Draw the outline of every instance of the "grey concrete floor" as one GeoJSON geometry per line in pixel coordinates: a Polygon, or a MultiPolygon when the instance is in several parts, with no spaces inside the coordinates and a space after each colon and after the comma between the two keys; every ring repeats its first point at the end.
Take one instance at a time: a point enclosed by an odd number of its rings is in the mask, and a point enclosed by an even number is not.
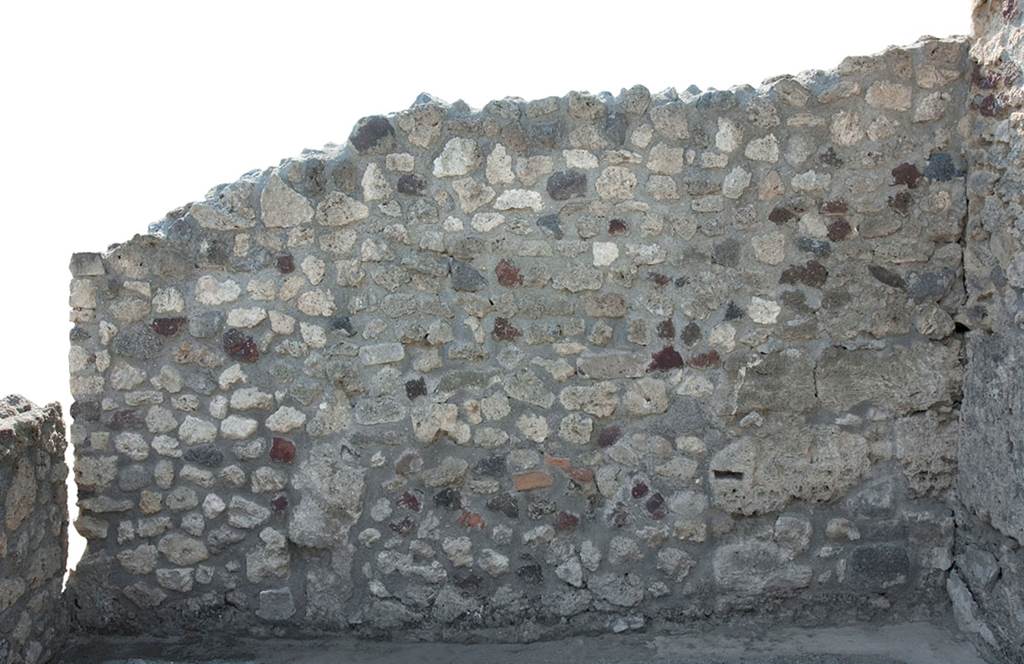
{"type": "Polygon", "coordinates": [[[363,641],[348,639],[302,640],[210,640],[200,636],[182,641],[146,641],[130,639],[97,639],[73,643],[61,664],[345,664],[570,664],[576,662],[603,664],[986,664],[976,649],[951,627],[921,623],[894,625],[823,628],[779,628],[760,635],[724,628],[709,632],[679,633],[635,633],[586,637],[526,644],[454,644],[363,641]]]}

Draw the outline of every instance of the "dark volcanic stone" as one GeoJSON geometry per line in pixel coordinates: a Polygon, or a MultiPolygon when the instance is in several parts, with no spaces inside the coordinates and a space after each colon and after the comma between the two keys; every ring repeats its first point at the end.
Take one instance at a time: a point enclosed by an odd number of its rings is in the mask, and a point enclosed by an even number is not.
{"type": "Polygon", "coordinates": [[[819,257],[826,257],[830,255],[832,250],[831,244],[826,241],[808,237],[801,237],[796,240],[796,247],[805,252],[811,253],[819,257]]]}
{"type": "Polygon", "coordinates": [[[675,338],[675,325],[671,319],[666,319],[659,322],[657,326],[657,334],[659,338],[671,340],[675,338]]]}
{"type": "Polygon", "coordinates": [[[931,155],[925,167],[924,176],[935,181],[948,181],[963,174],[956,167],[951,155],[947,153],[936,153],[931,155]]]}
{"type": "Polygon", "coordinates": [[[838,168],[843,166],[844,162],[837,154],[834,148],[830,146],[818,155],[818,159],[823,165],[838,168]]]}
{"type": "Polygon", "coordinates": [[[564,235],[560,223],[560,217],[556,214],[542,216],[537,221],[537,226],[551,234],[556,239],[562,239],[564,235]]]}
{"type": "Polygon", "coordinates": [[[702,332],[700,326],[695,322],[691,322],[682,330],[681,339],[687,347],[691,347],[701,340],[702,336],[702,332]]]}
{"type": "Polygon", "coordinates": [[[142,361],[155,359],[163,348],[163,339],[148,325],[137,325],[123,330],[115,337],[112,343],[112,349],[115,354],[142,361]]]}
{"type": "Polygon", "coordinates": [[[906,549],[902,546],[887,544],[858,546],[850,556],[849,564],[850,576],[849,583],[860,590],[888,590],[909,580],[910,572],[910,560],[906,549]]]}
{"type": "Polygon", "coordinates": [[[516,575],[525,583],[533,585],[538,585],[542,584],[544,579],[542,566],[536,563],[532,563],[519,568],[516,572],[516,575]]]}
{"type": "Polygon", "coordinates": [[[495,456],[485,457],[477,461],[473,468],[473,474],[495,477],[502,477],[507,471],[507,464],[504,455],[493,455],[495,456]]]}
{"type": "Polygon", "coordinates": [[[427,390],[424,378],[420,377],[419,379],[410,380],[405,383],[405,390],[408,399],[413,400],[420,396],[424,396],[427,394],[427,390]]]}
{"type": "Polygon", "coordinates": [[[645,497],[649,492],[649,488],[647,484],[641,481],[637,481],[633,486],[631,490],[631,494],[634,499],[639,499],[645,497]]]}
{"type": "Polygon", "coordinates": [[[223,334],[223,347],[226,353],[231,357],[242,362],[253,363],[259,360],[260,354],[255,342],[251,336],[245,335],[242,331],[235,328],[230,328],[223,334]]]}
{"type": "Polygon", "coordinates": [[[741,245],[740,241],[734,238],[729,238],[715,245],[712,252],[712,258],[714,263],[727,267],[735,267],[739,264],[741,253],[741,245]]]}
{"type": "Polygon", "coordinates": [[[893,270],[876,265],[869,265],[868,270],[872,277],[885,285],[902,290],[906,290],[906,285],[903,277],[893,270]]]}
{"type": "Polygon", "coordinates": [[[461,509],[462,505],[461,494],[459,490],[451,487],[447,487],[435,494],[433,498],[435,506],[451,510],[461,509]]]}
{"type": "Polygon", "coordinates": [[[478,574],[471,572],[459,570],[452,574],[455,586],[463,590],[477,590],[483,585],[483,578],[478,574]]]}
{"type": "Polygon", "coordinates": [[[354,336],[355,332],[354,326],[349,316],[340,316],[335,318],[331,322],[331,328],[336,331],[342,331],[348,334],[348,336],[354,336]]]}
{"type": "Polygon", "coordinates": [[[223,453],[212,444],[202,444],[190,448],[185,451],[183,457],[184,460],[197,465],[207,467],[218,467],[223,463],[224,457],[223,453]]]}
{"type": "Polygon", "coordinates": [[[781,224],[797,219],[797,215],[788,209],[783,207],[775,207],[769,214],[768,219],[774,223],[781,224]]]}
{"type": "Polygon", "coordinates": [[[666,502],[661,493],[654,493],[648,499],[645,504],[646,509],[652,518],[657,519],[663,519],[667,514],[666,502]]]}
{"type": "Polygon", "coordinates": [[[295,267],[293,255],[288,254],[277,256],[276,261],[276,269],[282,274],[289,274],[294,272],[295,267]]]}
{"type": "Polygon", "coordinates": [[[515,497],[510,494],[500,494],[487,499],[486,506],[489,510],[500,513],[511,519],[517,519],[519,515],[519,506],[515,497]]]}
{"type": "Polygon", "coordinates": [[[99,402],[87,401],[74,401],[69,408],[69,414],[76,420],[87,421],[99,421],[101,416],[101,408],[99,402]]]}
{"type": "Polygon", "coordinates": [[[349,138],[350,143],[361,153],[372,151],[382,151],[391,145],[395,132],[387,118],[380,115],[376,115],[363,118],[358,121],[349,138]]]}
{"type": "Polygon", "coordinates": [[[416,530],[416,525],[415,521],[408,517],[407,517],[399,521],[390,523],[389,528],[398,535],[406,536],[416,530]]]}
{"type": "Polygon", "coordinates": [[[400,176],[397,182],[397,191],[403,194],[419,196],[423,193],[426,187],[426,180],[415,174],[405,174],[400,176]]]}
{"type": "Polygon", "coordinates": [[[570,170],[556,172],[549,176],[546,187],[548,192],[552,199],[562,201],[585,196],[587,185],[587,177],[585,173],[577,169],[568,169],[570,170]]]}
{"type": "Polygon", "coordinates": [[[737,320],[743,317],[746,313],[743,308],[739,306],[731,300],[727,305],[724,315],[724,319],[728,321],[737,320]]]}
{"type": "Polygon", "coordinates": [[[784,284],[792,284],[801,283],[810,287],[818,288],[825,284],[828,276],[828,271],[822,264],[815,260],[811,260],[803,265],[792,266],[783,271],[779,283],[784,284]]]}
{"type": "Polygon", "coordinates": [[[465,292],[476,292],[484,288],[488,283],[486,278],[478,271],[466,262],[455,259],[451,259],[450,266],[450,272],[453,290],[465,292]]]}

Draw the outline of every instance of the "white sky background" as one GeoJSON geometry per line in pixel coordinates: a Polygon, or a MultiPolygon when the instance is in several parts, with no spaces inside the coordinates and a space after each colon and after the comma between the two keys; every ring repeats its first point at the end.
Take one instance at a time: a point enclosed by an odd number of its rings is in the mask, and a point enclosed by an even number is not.
{"type": "MultiPolygon", "coordinates": [[[[450,102],[461,98],[476,108],[505,95],[533,99],[578,90],[615,92],[640,82],[654,92],[670,87],[727,88],[785,73],[834,68],[844,56],[873,54],[891,44],[909,44],[924,35],[968,34],[971,0],[633,0],[387,1],[211,0],[54,2],[25,0],[0,7],[0,284],[5,312],[0,327],[0,394],[21,393],[39,404],[61,400],[66,418],[70,401],[67,376],[68,322],[67,311],[68,259],[73,251],[98,251],[141,232],[171,209],[202,197],[209,188],[326,142],[344,143],[354,122],[362,116],[401,110],[423,90],[450,102]]],[[[71,565],[80,557],[83,542],[72,531],[71,565]]]]}

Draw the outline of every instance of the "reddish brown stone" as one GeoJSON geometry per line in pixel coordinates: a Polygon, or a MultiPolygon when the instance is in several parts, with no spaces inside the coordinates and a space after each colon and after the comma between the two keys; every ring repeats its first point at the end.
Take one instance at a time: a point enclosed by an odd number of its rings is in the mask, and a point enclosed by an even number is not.
{"type": "Polygon", "coordinates": [[[622,437],[622,431],[620,427],[614,425],[604,428],[599,434],[597,440],[599,447],[606,448],[615,444],[622,437]]]}
{"type": "Polygon", "coordinates": [[[486,525],[484,518],[479,514],[468,511],[463,511],[459,517],[458,522],[462,527],[470,529],[484,529],[486,525]]]}
{"type": "Polygon", "coordinates": [[[915,165],[908,163],[904,163],[899,165],[892,170],[893,182],[894,185],[905,185],[912,190],[917,187],[918,183],[922,176],[921,173],[915,165]]]}
{"type": "Polygon", "coordinates": [[[552,476],[542,471],[532,471],[519,474],[513,476],[514,487],[518,491],[529,491],[550,488],[554,482],[552,476]]]}
{"type": "Polygon", "coordinates": [[[288,505],[288,499],[286,495],[280,494],[271,500],[271,505],[274,511],[279,513],[283,512],[287,509],[288,505]]]}
{"type": "Polygon", "coordinates": [[[232,327],[226,331],[223,336],[223,346],[226,353],[231,357],[242,362],[251,363],[258,361],[260,354],[255,342],[252,337],[246,335],[241,331],[232,327]]]}
{"type": "Polygon", "coordinates": [[[158,318],[153,320],[150,326],[153,331],[159,335],[168,337],[175,336],[181,329],[187,321],[187,318],[177,317],[175,318],[158,318]]]}
{"type": "Polygon", "coordinates": [[[274,461],[285,463],[292,463],[294,459],[296,448],[293,442],[287,439],[278,437],[272,438],[272,446],[270,450],[270,458],[274,461]]]}
{"type": "Polygon", "coordinates": [[[421,501],[416,495],[406,490],[398,500],[398,505],[404,508],[415,512],[419,512],[421,508],[421,501]]]}
{"type": "Polygon", "coordinates": [[[609,221],[608,230],[609,235],[615,236],[624,234],[628,232],[628,225],[623,219],[613,219],[609,221]]]}
{"type": "Polygon", "coordinates": [[[848,222],[844,219],[837,219],[828,226],[828,238],[834,242],[841,241],[847,238],[852,231],[852,228],[848,222]]]}
{"type": "Polygon", "coordinates": [[[293,272],[295,268],[293,256],[289,254],[277,256],[276,262],[276,266],[279,272],[283,274],[288,274],[293,272]]]}
{"type": "Polygon", "coordinates": [[[637,481],[634,485],[631,490],[631,494],[634,499],[639,499],[645,497],[649,492],[649,488],[647,484],[641,481],[637,481]]]}
{"type": "Polygon", "coordinates": [[[689,366],[696,368],[706,368],[718,366],[721,362],[721,358],[716,350],[712,349],[710,351],[696,355],[690,358],[688,362],[689,366]]]}
{"type": "Polygon", "coordinates": [[[496,266],[495,271],[499,284],[505,287],[511,288],[523,285],[523,278],[518,268],[511,262],[506,259],[501,259],[496,266]]]}
{"type": "Polygon", "coordinates": [[[501,317],[496,317],[492,332],[494,338],[500,341],[511,341],[517,338],[522,334],[520,330],[511,324],[507,318],[501,317]]]}
{"type": "Polygon", "coordinates": [[[980,102],[975,105],[981,115],[987,117],[995,117],[999,115],[1000,109],[1001,106],[997,96],[993,94],[989,94],[983,98],[980,102]]]}
{"type": "Polygon", "coordinates": [[[652,354],[652,361],[649,365],[647,370],[648,372],[657,371],[667,371],[676,368],[682,367],[684,363],[681,355],[671,346],[666,346],[663,349],[652,354]]]}
{"type": "Polygon", "coordinates": [[[561,531],[571,531],[576,529],[580,521],[579,516],[570,512],[562,511],[556,516],[555,525],[556,530],[561,531]]]}

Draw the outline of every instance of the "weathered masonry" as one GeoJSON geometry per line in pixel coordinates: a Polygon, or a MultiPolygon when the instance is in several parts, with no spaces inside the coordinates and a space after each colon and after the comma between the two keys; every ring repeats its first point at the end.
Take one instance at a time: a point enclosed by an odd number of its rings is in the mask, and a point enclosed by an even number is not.
{"type": "Polygon", "coordinates": [[[76,254],[71,265],[73,427],[82,533],[90,544],[68,587],[74,625],[99,632],[161,634],[197,629],[265,635],[337,632],[456,639],[474,635],[523,640],[594,631],[637,629],[661,621],[764,619],[818,623],[941,616],[953,601],[960,622],[1004,655],[1021,648],[1021,539],[1024,528],[1019,368],[1024,254],[1020,254],[1019,51],[1009,46],[1022,21],[1014,3],[980,3],[977,41],[932,38],[816,72],[723,91],[580,93],[534,101],[501,99],[477,111],[424,96],[404,112],[360,120],[344,146],[329,146],[221,186],[106,254],[76,254]]]}
{"type": "Polygon", "coordinates": [[[68,469],[64,461],[66,446],[63,423],[58,403],[39,408],[20,397],[10,396],[0,400],[0,661],[4,664],[32,664],[49,661],[63,646],[68,627],[67,612],[62,599],[62,589],[67,557],[68,498],[66,484],[68,469]]]}

